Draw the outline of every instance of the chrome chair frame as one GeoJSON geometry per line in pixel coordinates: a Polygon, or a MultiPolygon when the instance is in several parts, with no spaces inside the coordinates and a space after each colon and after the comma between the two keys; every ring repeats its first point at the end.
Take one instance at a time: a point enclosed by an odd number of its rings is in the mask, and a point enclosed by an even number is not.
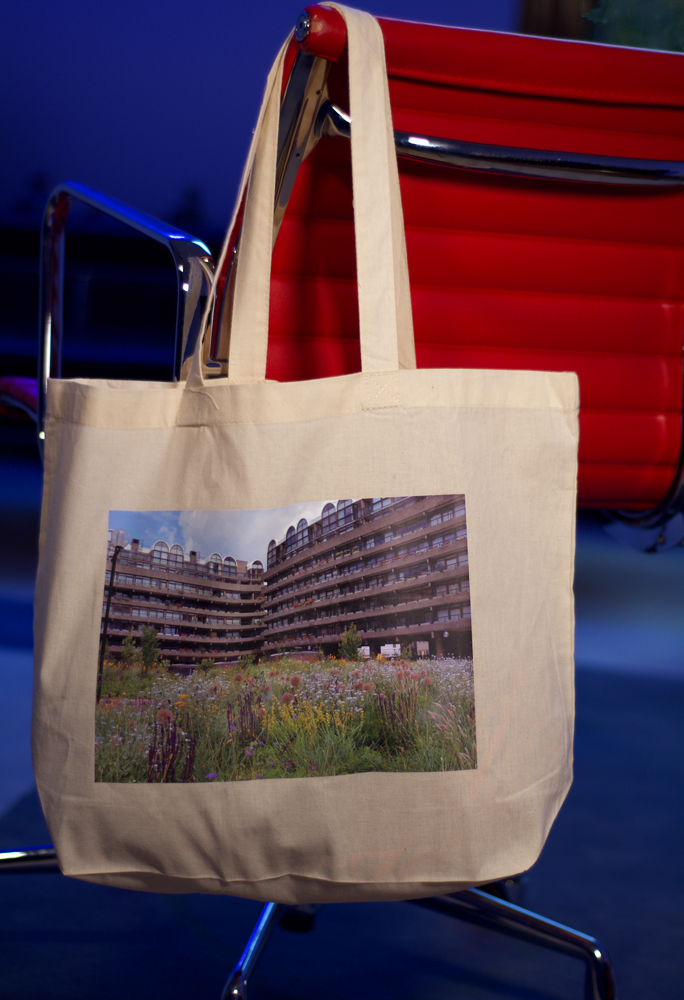
{"type": "Polygon", "coordinates": [[[176,269],[177,287],[176,333],[174,359],[174,377],[180,378],[185,364],[192,355],[199,330],[200,318],[199,302],[202,294],[213,278],[214,262],[208,247],[200,240],[160,220],[134,209],[83,184],[72,182],[58,185],[50,195],[44,214],[41,233],[39,310],[38,391],[38,412],[37,416],[39,447],[42,455],[45,427],[47,384],[48,378],[59,378],[61,374],[65,256],[65,231],[70,209],[75,200],[122,223],[129,228],[165,246],[170,252],[176,269]]]}

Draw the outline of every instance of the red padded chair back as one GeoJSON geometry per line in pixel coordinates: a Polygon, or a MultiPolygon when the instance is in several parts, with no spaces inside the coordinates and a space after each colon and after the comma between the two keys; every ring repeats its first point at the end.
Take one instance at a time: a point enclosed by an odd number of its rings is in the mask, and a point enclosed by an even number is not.
{"type": "MultiPolygon", "coordinates": [[[[682,434],[682,345],[684,286],[684,191],[681,187],[658,189],[504,177],[399,159],[419,366],[561,370],[579,373],[581,408],[579,496],[581,506],[641,510],[655,505],[667,494],[677,470],[682,434]]],[[[684,161],[684,58],[680,55],[383,20],[395,130],[510,146],[684,161]]],[[[283,380],[308,379],[359,370],[349,144],[341,138],[323,138],[301,168],[274,252],[271,304],[271,339],[267,377],[283,380]]],[[[347,110],[344,57],[330,69],[329,88],[332,102],[347,110]]]]}

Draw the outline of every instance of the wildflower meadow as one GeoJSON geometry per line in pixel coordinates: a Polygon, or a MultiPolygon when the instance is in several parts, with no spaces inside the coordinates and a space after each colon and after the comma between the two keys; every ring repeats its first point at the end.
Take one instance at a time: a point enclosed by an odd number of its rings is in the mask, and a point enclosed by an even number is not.
{"type": "Polygon", "coordinates": [[[102,696],[96,711],[95,744],[95,780],[106,782],[198,782],[328,776],[363,772],[440,771],[476,768],[476,741],[472,659],[443,658],[419,660],[321,660],[308,663],[286,658],[276,663],[245,663],[229,669],[210,669],[185,676],[159,669],[143,672],[109,663],[103,673],[102,696]]]}

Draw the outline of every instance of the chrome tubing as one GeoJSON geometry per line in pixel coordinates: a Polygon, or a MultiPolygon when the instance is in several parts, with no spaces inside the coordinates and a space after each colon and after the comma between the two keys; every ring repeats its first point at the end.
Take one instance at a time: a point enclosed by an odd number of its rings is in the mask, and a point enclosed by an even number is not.
{"type": "Polygon", "coordinates": [[[48,200],[42,223],[40,257],[38,380],[38,435],[41,454],[45,433],[47,382],[49,378],[59,378],[61,374],[64,278],[64,234],[71,205],[75,200],[97,210],[167,247],[172,256],[176,270],[178,294],[177,300],[176,335],[173,376],[176,381],[182,377],[184,367],[191,357],[199,330],[200,320],[198,305],[202,291],[213,277],[214,263],[208,247],[200,240],[147,214],[138,211],[83,184],[70,182],[55,187],[48,200]]]}
{"type": "MultiPolygon", "coordinates": [[[[395,130],[394,138],[397,155],[462,169],[484,171],[495,174],[550,180],[566,180],[576,182],[655,187],[670,187],[684,184],[684,162],[640,159],[501,146],[413,134],[395,130]]],[[[349,117],[328,101],[321,106],[315,134],[350,138],[351,122],[349,117]]]]}
{"type": "Polygon", "coordinates": [[[248,979],[256,964],[262,951],[279,919],[283,908],[283,904],[267,903],[264,908],[241,957],[226,984],[221,995],[221,1000],[247,1000],[247,989],[248,979]]]}
{"type": "Polygon", "coordinates": [[[0,852],[0,874],[20,874],[53,872],[58,873],[60,870],[56,851],[52,845],[26,848],[0,852]]]}
{"type": "Polygon", "coordinates": [[[596,939],[573,929],[477,889],[471,889],[456,894],[410,900],[416,905],[490,929],[498,931],[508,936],[531,942],[556,951],[582,959],[588,965],[585,983],[585,1000],[616,1000],[617,996],[612,973],[612,965],[608,954],[596,939]]]}

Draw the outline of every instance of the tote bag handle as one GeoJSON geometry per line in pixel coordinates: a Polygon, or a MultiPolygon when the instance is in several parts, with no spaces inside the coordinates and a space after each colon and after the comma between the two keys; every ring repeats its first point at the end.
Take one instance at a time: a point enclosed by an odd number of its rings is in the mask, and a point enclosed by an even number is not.
{"type": "MultiPolygon", "coordinates": [[[[383,372],[416,367],[405,237],[382,32],[375,18],[364,12],[331,3],[342,15],[347,23],[352,171],[361,356],[362,372],[383,372]]],[[[228,365],[229,382],[260,382],[265,380],[267,352],[278,120],[285,45],[281,50],[268,78],[262,107],[242,179],[238,205],[248,184],[234,292],[228,365]]],[[[215,279],[207,304],[202,335],[198,339],[187,383],[188,388],[202,386],[201,346],[216,289],[215,279]]],[[[229,241],[227,236],[215,274],[220,274],[229,241]]],[[[236,209],[228,234],[235,224],[236,209]]]]}

